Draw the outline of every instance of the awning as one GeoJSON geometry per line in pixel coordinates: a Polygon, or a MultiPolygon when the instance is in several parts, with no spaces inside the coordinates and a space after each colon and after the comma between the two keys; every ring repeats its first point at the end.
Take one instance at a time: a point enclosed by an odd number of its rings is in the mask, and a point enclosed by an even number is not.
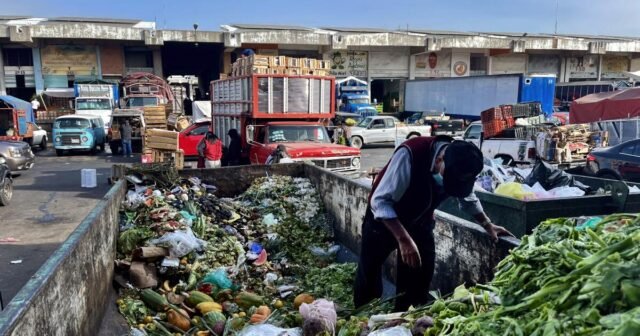
{"type": "Polygon", "coordinates": [[[73,88],[48,88],[42,93],[44,94],[51,97],[60,98],[73,98],[75,97],[75,93],[73,88]]]}
{"type": "Polygon", "coordinates": [[[593,94],[582,97],[572,102],[570,109],[570,119],[571,123],[587,123],[601,121],[640,117],[640,88],[629,88],[627,89],[593,94]]]}

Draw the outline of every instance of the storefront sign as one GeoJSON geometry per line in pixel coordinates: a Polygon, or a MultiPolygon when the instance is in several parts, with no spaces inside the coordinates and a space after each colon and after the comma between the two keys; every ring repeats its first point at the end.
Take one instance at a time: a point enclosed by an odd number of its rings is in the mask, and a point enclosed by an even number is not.
{"type": "Polygon", "coordinates": [[[469,75],[470,53],[452,53],[452,77],[461,77],[469,75]]]}
{"type": "Polygon", "coordinates": [[[628,75],[624,74],[629,70],[630,61],[628,57],[624,56],[618,56],[604,55],[602,62],[602,73],[601,75],[603,79],[607,79],[628,78],[628,75]]]}
{"type": "Polygon", "coordinates": [[[55,75],[94,76],[98,75],[97,48],[92,46],[51,45],[41,48],[42,71],[44,75],[55,75]]]}
{"type": "Polygon", "coordinates": [[[586,55],[588,56],[568,57],[566,60],[567,74],[569,78],[593,79],[597,79],[598,56],[594,55],[586,55]]]}
{"type": "Polygon", "coordinates": [[[430,77],[451,77],[451,53],[447,52],[432,52],[430,53],[426,53],[418,54],[413,57],[414,61],[413,65],[415,73],[415,77],[419,78],[430,77]]]}
{"type": "Polygon", "coordinates": [[[368,53],[364,51],[338,51],[331,54],[332,67],[330,74],[337,77],[346,77],[351,76],[365,78],[368,76],[368,53]]]}

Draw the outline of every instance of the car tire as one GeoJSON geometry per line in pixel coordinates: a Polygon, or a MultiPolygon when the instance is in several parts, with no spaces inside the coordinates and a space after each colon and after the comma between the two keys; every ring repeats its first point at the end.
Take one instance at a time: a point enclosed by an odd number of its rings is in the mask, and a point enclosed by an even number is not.
{"type": "Polygon", "coordinates": [[[43,137],[39,145],[40,149],[42,150],[46,150],[48,145],[47,140],[47,138],[45,137],[43,137]]]}
{"type": "Polygon", "coordinates": [[[418,137],[421,135],[417,133],[412,133],[408,135],[406,139],[411,139],[417,137],[418,137]]]}
{"type": "Polygon", "coordinates": [[[4,206],[9,205],[10,202],[12,197],[13,192],[13,188],[12,179],[11,179],[7,177],[3,180],[5,181],[0,185],[0,205],[4,206]]]}
{"type": "Polygon", "coordinates": [[[64,150],[58,149],[56,149],[56,155],[59,156],[63,156],[64,154],[64,150]]]}
{"type": "Polygon", "coordinates": [[[363,144],[363,140],[361,137],[357,136],[353,136],[350,140],[351,144],[351,148],[352,147],[359,149],[362,148],[363,144]]]}

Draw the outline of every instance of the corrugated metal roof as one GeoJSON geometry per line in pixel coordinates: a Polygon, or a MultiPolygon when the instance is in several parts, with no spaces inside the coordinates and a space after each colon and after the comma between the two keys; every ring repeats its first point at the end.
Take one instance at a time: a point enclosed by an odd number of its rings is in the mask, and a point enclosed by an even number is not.
{"type": "Polygon", "coordinates": [[[229,24],[229,26],[239,29],[262,30],[300,30],[307,31],[314,30],[311,28],[299,26],[281,25],[258,24],[229,24]]]}
{"type": "Polygon", "coordinates": [[[134,19],[129,19],[107,18],[95,18],[91,17],[87,18],[81,17],[56,17],[48,19],[50,21],[67,22],[75,22],[98,23],[120,24],[129,25],[134,25],[144,20],[134,19]]]}
{"type": "MultiPolygon", "coordinates": [[[[469,32],[458,32],[454,31],[438,30],[423,29],[409,28],[409,32],[430,35],[447,35],[468,36],[474,36],[478,35],[477,33],[469,32]]],[[[406,32],[406,30],[399,30],[397,31],[402,31],[406,32]]]]}
{"type": "Polygon", "coordinates": [[[356,27],[319,27],[319,28],[324,30],[340,32],[357,33],[384,33],[393,32],[392,30],[380,28],[376,28],[356,27]]]}

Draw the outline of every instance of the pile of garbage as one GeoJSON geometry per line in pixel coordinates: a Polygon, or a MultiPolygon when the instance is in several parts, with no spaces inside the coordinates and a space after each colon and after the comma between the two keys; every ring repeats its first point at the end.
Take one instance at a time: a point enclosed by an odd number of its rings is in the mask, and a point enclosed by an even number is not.
{"type": "Polygon", "coordinates": [[[121,286],[118,308],[136,335],[265,335],[331,335],[337,333],[348,317],[388,311],[392,304],[378,300],[356,312],[352,305],[352,289],[355,277],[355,265],[351,263],[336,263],[336,255],[340,247],[334,244],[331,224],[324,212],[316,190],[308,179],[274,176],[257,179],[244,193],[233,199],[215,197],[216,188],[196,178],[181,180],[177,175],[136,170],[126,178],[131,186],[121,208],[120,229],[117,245],[116,280],[121,286]]]}

